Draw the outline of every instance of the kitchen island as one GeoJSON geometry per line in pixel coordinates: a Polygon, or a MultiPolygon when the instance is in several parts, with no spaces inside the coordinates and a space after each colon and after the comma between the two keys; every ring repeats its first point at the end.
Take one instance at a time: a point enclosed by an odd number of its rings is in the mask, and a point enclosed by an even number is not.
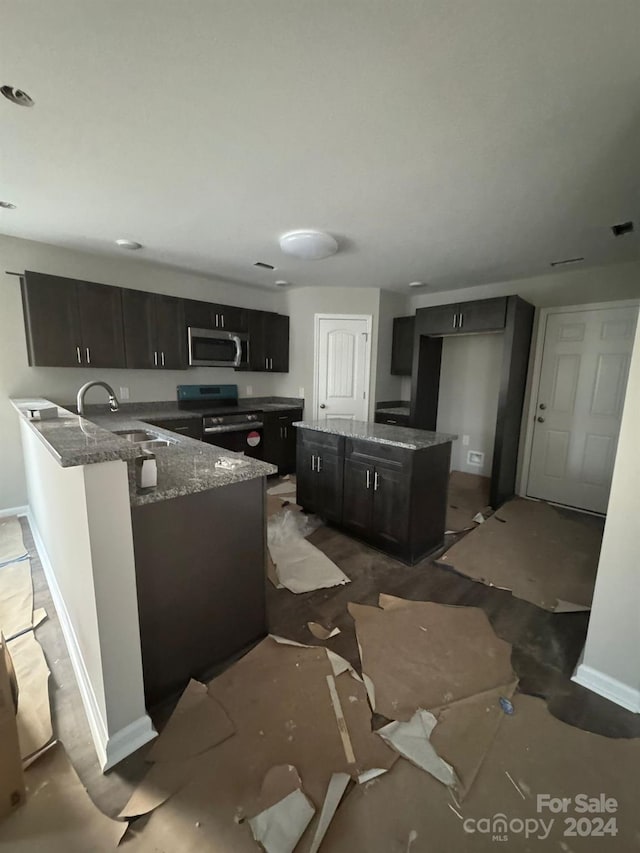
{"type": "Polygon", "coordinates": [[[13,400],[19,414],[29,497],[29,518],[80,687],[99,759],[106,770],[156,735],[146,709],[184,687],[190,676],[202,677],[266,633],[265,602],[265,478],[276,471],[276,467],[149,424],[130,414],[115,413],[86,418],[60,407],[52,420],[31,419],[29,412],[51,404],[44,400],[13,400]],[[157,464],[157,487],[141,487],[138,472],[142,459],[152,460],[157,464]]]}
{"type": "Polygon", "coordinates": [[[315,513],[366,543],[408,564],[414,564],[442,545],[444,538],[451,444],[458,436],[383,424],[337,418],[323,421],[297,421],[297,502],[306,510],[315,513]]]}

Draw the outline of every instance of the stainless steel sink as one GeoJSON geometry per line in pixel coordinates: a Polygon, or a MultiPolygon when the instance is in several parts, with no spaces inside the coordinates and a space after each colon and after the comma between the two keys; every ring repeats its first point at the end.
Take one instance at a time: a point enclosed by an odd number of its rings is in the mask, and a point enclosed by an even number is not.
{"type": "Polygon", "coordinates": [[[157,436],[152,433],[140,430],[124,430],[122,431],[115,431],[115,434],[133,443],[146,442],[156,440],[157,436]]]}
{"type": "Polygon", "coordinates": [[[177,443],[166,439],[157,438],[150,440],[137,442],[139,447],[144,450],[151,450],[162,447],[168,447],[177,443]]]}

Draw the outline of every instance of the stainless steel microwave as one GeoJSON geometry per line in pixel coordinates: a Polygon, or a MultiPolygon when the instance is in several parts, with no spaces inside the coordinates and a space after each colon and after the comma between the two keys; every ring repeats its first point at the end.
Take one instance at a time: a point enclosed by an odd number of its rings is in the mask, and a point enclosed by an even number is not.
{"type": "Polygon", "coordinates": [[[249,344],[247,335],[243,333],[188,327],[188,342],[189,364],[193,366],[243,367],[248,365],[249,344]]]}

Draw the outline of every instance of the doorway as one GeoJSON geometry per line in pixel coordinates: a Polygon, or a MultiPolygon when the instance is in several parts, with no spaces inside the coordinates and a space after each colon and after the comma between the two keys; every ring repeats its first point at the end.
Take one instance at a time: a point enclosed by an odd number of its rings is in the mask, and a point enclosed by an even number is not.
{"type": "Polygon", "coordinates": [[[319,420],[329,420],[339,418],[367,421],[369,410],[369,389],[372,315],[341,315],[315,314],[314,377],[314,419],[319,420]]]}
{"type": "Polygon", "coordinates": [[[637,306],[591,306],[583,308],[550,309],[542,314],[543,340],[532,404],[535,408],[527,491],[528,496],[596,513],[606,514],[638,310],[637,306]]]}

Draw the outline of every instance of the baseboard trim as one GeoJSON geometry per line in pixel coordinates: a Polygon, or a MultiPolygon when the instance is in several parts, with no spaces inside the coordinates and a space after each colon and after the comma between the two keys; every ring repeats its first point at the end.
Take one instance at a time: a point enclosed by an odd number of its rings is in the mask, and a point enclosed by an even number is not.
{"type": "Polygon", "coordinates": [[[144,715],[122,729],[110,735],[96,698],[73,627],[54,573],[53,567],[38,528],[28,507],[26,514],[56,610],[83,703],[100,766],[104,772],[149,741],[154,738],[157,734],[148,715],[144,715]]]}
{"type": "Polygon", "coordinates": [[[2,509],[0,509],[0,518],[3,518],[15,516],[24,516],[28,515],[28,506],[20,506],[2,509]]]}
{"type": "Polygon", "coordinates": [[[106,746],[106,762],[102,767],[103,773],[116,765],[122,760],[153,739],[157,736],[157,732],[154,728],[149,716],[145,714],[135,721],[117,732],[108,739],[106,746]]]}
{"type": "Polygon", "coordinates": [[[572,681],[635,713],[640,713],[640,690],[631,687],[581,662],[572,677],[572,681]]]}

